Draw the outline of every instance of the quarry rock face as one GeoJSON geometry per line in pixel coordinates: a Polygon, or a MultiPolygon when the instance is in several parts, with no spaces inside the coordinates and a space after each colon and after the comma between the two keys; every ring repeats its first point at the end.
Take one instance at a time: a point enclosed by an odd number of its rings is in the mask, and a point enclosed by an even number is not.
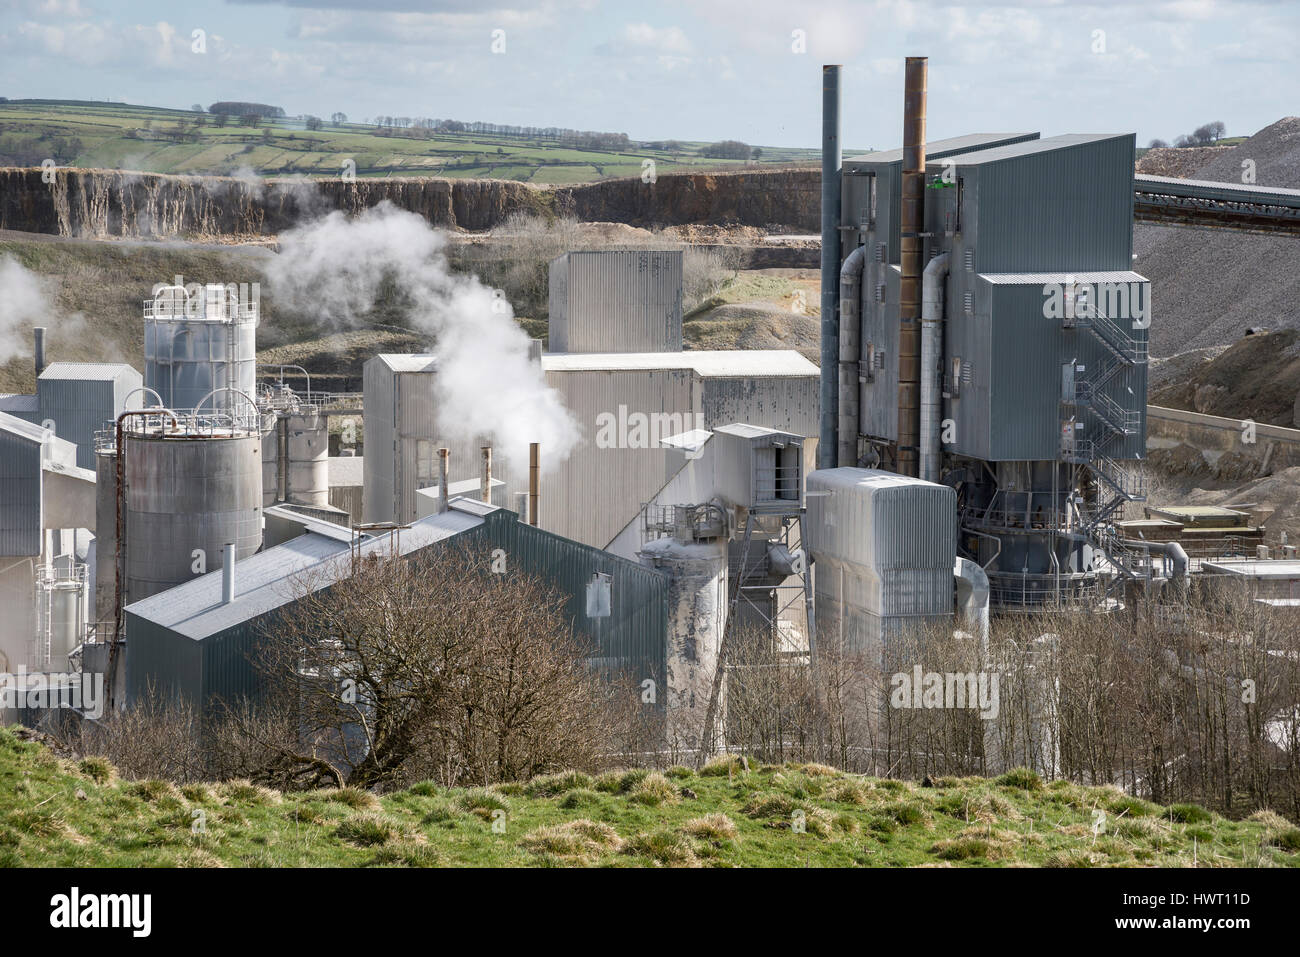
{"type": "Polygon", "coordinates": [[[92,169],[62,169],[49,172],[33,168],[0,168],[0,228],[80,238],[251,238],[273,236],[305,218],[338,209],[352,214],[388,201],[446,229],[489,231],[517,212],[568,214],[582,221],[616,221],[642,226],[672,226],[699,223],[791,228],[810,231],[819,229],[819,172],[808,170],[663,175],[651,184],[638,179],[613,180],[568,187],[537,187],[515,181],[419,178],[295,180],[185,176],[92,169]]]}

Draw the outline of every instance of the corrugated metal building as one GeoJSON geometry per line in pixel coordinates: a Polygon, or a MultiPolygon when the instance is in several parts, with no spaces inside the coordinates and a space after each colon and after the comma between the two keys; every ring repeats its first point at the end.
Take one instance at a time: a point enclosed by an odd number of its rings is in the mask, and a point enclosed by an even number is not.
{"type": "Polygon", "coordinates": [[[548,342],[550,351],[579,353],[681,351],[682,345],[683,252],[667,250],[604,250],[567,252],[550,264],[548,342]]]}
{"type": "Polygon", "coordinates": [[[837,642],[845,653],[865,656],[874,666],[890,640],[910,626],[950,619],[955,608],[954,569],[957,541],[956,494],[952,488],[884,471],[849,468],[837,468],[812,472],[807,479],[807,520],[804,526],[805,543],[814,563],[815,607],[818,642],[837,642]]]}
{"type": "Polygon", "coordinates": [[[144,393],[134,392],[143,385],[142,375],[128,364],[102,363],[53,362],[37,377],[37,395],[11,395],[0,397],[0,410],[53,430],[59,436],[77,446],[77,466],[94,470],[94,433],[111,425],[121,412],[144,407],[144,393]]]}
{"type": "Polygon", "coordinates": [[[542,453],[544,468],[539,516],[542,527],[597,547],[606,547],[681,467],[681,454],[663,446],[660,440],[690,430],[740,423],[771,428],[805,437],[805,454],[814,455],[818,428],[818,368],[795,351],[687,351],[679,353],[547,354],[541,358],[547,384],[556,389],[582,429],[583,440],[563,464],[553,468],[542,453]]]}
{"type": "MultiPolygon", "coordinates": [[[[482,439],[449,439],[442,435],[437,420],[436,379],[438,359],[431,355],[381,354],[367,361],[363,368],[365,451],[364,462],[363,522],[412,522],[421,515],[415,491],[438,483],[438,448],[450,448],[450,469],[453,480],[479,475],[482,439]]],[[[493,463],[496,477],[508,482],[503,455],[493,463]]]]}
{"type": "MultiPolygon", "coordinates": [[[[33,669],[47,666],[37,649],[38,615],[36,590],[40,568],[60,559],[63,568],[82,561],[86,550],[79,545],[77,530],[94,526],[94,473],[76,467],[77,447],[47,429],[5,413],[0,413],[0,610],[0,671],[11,671],[23,665],[33,669]]],[[[78,598],[84,616],[88,609],[89,580],[78,598]]]]}
{"type": "MultiPolygon", "coordinates": [[[[258,694],[258,676],[248,657],[277,615],[290,612],[297,589],[309,580],[313,588],[327,587],[350,568],[350,532],[323,523],[310,525],[311,531],[239,562],[236,572],[236,597],[229,605],[221,602],[222,576],[217,571],[126,608],[128,700],[140,700],[152,685],[161,694],[178,694],[206,706],[214,697],[229,700],[258,694]]],[[[668,581],[658,572],[518,522],[514,512],[459,498],[446,512],[415,522],[396,536],[401,555],[412,556],[449,541],[477,542],[504,550],[508,571],[542,577],[563,594],[576,633],[591,639],[593,665],[661,682],[665,673],[668,581]],[[608,604],[589,616],[588,590],[593,584],[608,591],[608,604]]],[[[387,533],[365,540],[360,553],[391,553],[391,538],[387,533]]]]}

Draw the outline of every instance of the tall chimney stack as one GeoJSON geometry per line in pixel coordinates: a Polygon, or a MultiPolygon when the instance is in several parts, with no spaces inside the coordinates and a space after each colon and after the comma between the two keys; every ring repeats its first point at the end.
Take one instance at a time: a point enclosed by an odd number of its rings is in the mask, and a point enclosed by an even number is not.
{"type": "Polygon", "coordinates": [[[835,468],[838,448],[839,278],[841,263],[841,189],[842,149],[840,137],[840,65],[823,65],[821,207],[821,267],[820,370],[819,393],[820,415],[817,463],[819,468],[835,468]]]}
{"type": "Polygon", "coordinates": [[[482,457],[481,490],[481,501],[490,504],[491,500],[492,456],[492,450],[490,446],[481,447],[482,457]]]}
{"type": "Polygon", "coordinates": [[[46,329],[43,327],[34,327],[33,331],[34,337],[34,351],[35,373],[38,379],[46,367],[45,340],[46,329]]]}
{"type": "Polygon", "coordinates": [[[921,352],[920,347],[920,323],[922,308],[922,282],[926,145],[927,57],[907,57],[906,61],[900,232],[900,318],[898,400],[898,472],[913,477],[919,476],[921,352]]]}

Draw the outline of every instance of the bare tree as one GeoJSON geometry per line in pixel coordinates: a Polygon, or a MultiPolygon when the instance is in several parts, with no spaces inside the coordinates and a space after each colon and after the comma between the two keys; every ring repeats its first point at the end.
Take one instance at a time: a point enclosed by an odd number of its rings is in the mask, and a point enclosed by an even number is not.
{"type": "Polygon", "coordinates": [[[351,566],[303,578],[295,584],[295,599],[266,632],[258,666],[265,678],[273,711],[297,711],[301,742],[296,752],[276,756],[277,767],[332,768],[350,785],[389,786],[435,776],[449,784],[523,779],[543,771],[595,766],[603,754],[620,746],[614,684],[594,672],[565,615],[562,596],[531,576],[494,574],[489,554],[474,548],[447,547],[400,558],[375,555],[338,560],[351,566]]]}

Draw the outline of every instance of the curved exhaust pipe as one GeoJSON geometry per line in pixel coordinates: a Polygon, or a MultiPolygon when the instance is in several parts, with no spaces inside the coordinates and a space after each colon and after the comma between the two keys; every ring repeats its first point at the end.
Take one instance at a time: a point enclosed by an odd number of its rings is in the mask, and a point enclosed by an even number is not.
{"type": "Polygon", "coordinates": [[[932,259],[925,268],[923,275],[920,381],[920,477],[927,481],[938,482],[940,474],[940,445],[942,410],[941,387],[945,282],[949,268],[950,255],[945,252],[932,259]]]}
{"type": "Polygon", "coordinates": [[[844,261],[839,274],[839,361],[838,466],[853,467],[857,465],[858,436],[860,431],[860,411],[859,364],[861,357],[861,291],[866,264],[866,246],[858,246],[844,261]]]}

